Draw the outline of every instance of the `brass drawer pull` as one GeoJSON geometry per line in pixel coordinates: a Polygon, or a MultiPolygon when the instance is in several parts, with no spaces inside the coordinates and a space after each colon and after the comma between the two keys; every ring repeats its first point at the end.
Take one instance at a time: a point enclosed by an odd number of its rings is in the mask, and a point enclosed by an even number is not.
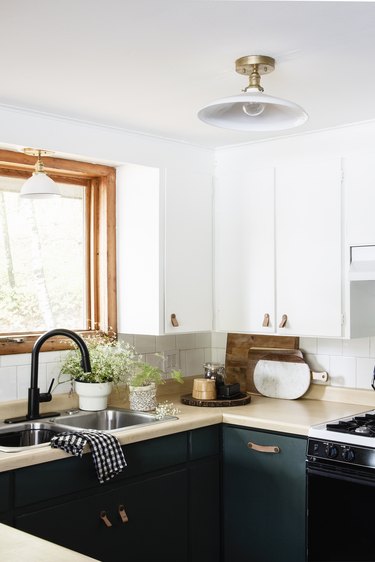
{"type": "Polygon", "coordinates": [[[103,511],[100,512],[100,517],[103,521],[107,528],[108,527],[112,527],[112,523],[111,522],[108,518],[107,516],[107,512],[103,510],[103,511]]]}
{"type": "Polygon", "coordinates": [[[256,450],[254,451],[265,453],[270,453],[277,454],[281,452],[280,447],[276,446],[270,446],[260,445],[250,442],[247,445],[249,449],[256,450]]]}
{"type": "Polygon", "coordinates": [[[122,504],[118,506],[118,512],[123,523],[127,523],[129,520],[125,510],[124,505],[122,505],[122,504]]]}
{"type": "Polygon", "coordinates": [[[267,312],[265,315],[264,313],[264,317],[262,325],[264,327],[268,327],[270,322],[270,316],[267,312]]]}

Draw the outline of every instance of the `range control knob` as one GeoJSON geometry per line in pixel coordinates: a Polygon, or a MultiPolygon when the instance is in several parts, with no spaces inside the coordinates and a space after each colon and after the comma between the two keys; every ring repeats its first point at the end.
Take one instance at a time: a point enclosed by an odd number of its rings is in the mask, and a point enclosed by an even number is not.
{"type": "Polygon", "coordinates": [[[352,462],[355,458],[355,454],[353,449],[349,448],[348,449],[344,449],[342,452],[342,457],[345,461],[352,462]]]}
{"type": "Polygon", "coordinates": [[[326,455],[327,457],[332,458],[336,458],[338,455],[338,448],[334,445],[328,444],[325,449],[326,455]]]}

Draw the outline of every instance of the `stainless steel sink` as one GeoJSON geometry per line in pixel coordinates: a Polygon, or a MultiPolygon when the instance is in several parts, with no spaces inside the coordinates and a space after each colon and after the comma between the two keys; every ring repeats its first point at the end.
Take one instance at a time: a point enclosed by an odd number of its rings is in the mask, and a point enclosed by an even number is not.
{"type": "Polygon", "coordinates": [[[92,429],[106,431],[110,431],[120,429],[125,429],[140,425],[159,423],[163,421],[178,419],[173,416],[167,416],[160,420],[155,415],[155,414],[115,408],[110,408],[105,410],[94,412],[88,412],[78,411],[68,415],[64,415],[53,418],[53,422],[73,428],[92,429]]]}
{"type": "Polygon", "coordinates": [[[61,431],[65,431],[65,427],[59,426],[58,424],[47,422],[29,421],[31,422],[25,422],[13,424],[0,424],[0,451],[5,452],[14,452],[21,451],[49,444],[52,437],[61,431]]]}
{"type": "Polygon", "coordinates": [[[133,428],[140,425],[148,425],[178,419],[174,416],[168,416],[158,419],[155,414],[115,408],[94,412],[89,412],[78,410],[63,412],[62,415],[40,421],[29,421],[12,424],[0,423],[0,452],[17,452],[43,446],[48,446],[52,437],[61,432],[71,432],[88,429],[106,431],[117,431],[133,428]]]}

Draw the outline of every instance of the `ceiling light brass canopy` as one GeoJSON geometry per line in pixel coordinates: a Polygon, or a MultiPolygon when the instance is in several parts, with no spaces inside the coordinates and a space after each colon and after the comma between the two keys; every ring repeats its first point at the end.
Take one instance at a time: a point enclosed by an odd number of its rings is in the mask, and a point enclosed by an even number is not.
{"type": "Polygon", "coordinates": [[[258,131],[274,131],[292,128],[304,124],[308,118],[307,113],[298,105],[293,102],[263,94],[264,90],[260,83],[261,75],[269,74],[275,67],[275,61],[272,57],[261,55],[250,55],[239,58],[235,62],[236,72],[249,77],[249,83],[244,89],[242,94],[220,99],[209,103],[198,112],[198,118],[208,124],[219,127],[247,132],[258,131]]]}

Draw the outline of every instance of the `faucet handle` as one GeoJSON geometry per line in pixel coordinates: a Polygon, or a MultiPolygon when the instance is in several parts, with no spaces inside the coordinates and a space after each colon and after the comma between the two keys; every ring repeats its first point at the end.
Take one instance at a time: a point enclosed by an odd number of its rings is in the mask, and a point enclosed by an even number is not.
{"type": "Polygon", "coordinates": [[[39,401],[42,402],[48,402],[52,400],[52,395],[51,393],[55,378],[54,380],[54,377],[51,381],[48,391],[45,393],[40,393],[39,397],[39,401]]]}

